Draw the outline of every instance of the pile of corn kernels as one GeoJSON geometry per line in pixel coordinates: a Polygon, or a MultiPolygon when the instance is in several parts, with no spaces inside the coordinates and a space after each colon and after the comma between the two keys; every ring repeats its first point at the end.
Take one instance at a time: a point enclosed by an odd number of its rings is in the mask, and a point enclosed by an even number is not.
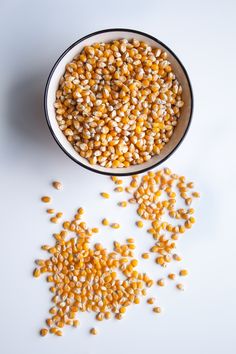
{"type": "MultiPolygon", "coordinates": [[[[109,251],[98,242],[92,247],[90,242],[94,235],[100,231],[98,227],[91,228],[83,221],[84,209],[80,207],[71,221],[62,219],[63,213],[51,208],[47,209],[47,213],[51,215],[50,222],[55,223],[61,222],[62,230],[54,235],[55,242],[53,246],[43,245],[42,249],[48,253],[48,258],[36,260],[37,267],[32,274],[37,278],[42,274],[47,274],[46,280],[51,284],[50,290],[52,294],[52,306],[49,310],[49,315],[45,322],[46,326],[39,331],[43,337],[49,333],[61,336],[66,325],[75,327],[79,326],[78,312],[93,312],[97,321],[107,320],[113,317],[119,321],[123,318],[128,307],[134,304],[139,304],[142,297],[146,296],[149,288],[155,285],[162,287],[166,282],[165,278],[153,279],[146,274],[137,270],[138,260],[134,256],[135,238],[128,238],[124,244],[115,240],[113,250],[109,251]]],[[[193,215],[195,210],[191,207],[193,199],[200,197],[199,193],[193,191],[194,186],[193,182],[187,182],[184,176],[177,176],[167,168],[156,172],[150,172],[142,176],[133,176],[129,185],[124,186],[123,180],[114,176],[112,180],[115,185],[114,191],[121,194],[124,198],[117,204],[121,207],[126,207],[130,204],[136,206],[140,219],[136,221],[137,227],[142,228],[145,222],[151,223],[148,232],[154,240],[153,246],[148,250],[142,250],[142,258],[148,260],[151,252],[156,254],[155,262],[158,266],[165,267],[172,261],[181,261],[181,257],[176,252],[178,237],[193,226],[195,222],[193,215]],[[181,198],[185,202],[185,208],[178,208],[177,204],[181,198]],[[174,221],[166,222],[166,215],[174,221]],[[129,194],[131,198],[123,199],[129,194]]],[[[175,281],[178,275],[182,277],[189,275],[187,269],[181,269],[178,274],[168,273],[168,279],[175,281]]],[[[110,223],[108,219],[103,217],[100,224],[105,227],[120,228],[120,223],[110,223]]],[[[147,304],[153,305],[153,313],[161,313],[161,307],[155,304],[155,298],[151,297],[147,299],[147,304]]],[[[61,182],[55,181],[52,186],[60,191],[62,187],[61,182]]],[[[44,195],[42,202],[51,204],[52,198],[44,195]]],[[[184,283],[176,282],[176,288],[184,291],[184,283]]],[[[101,191],[101,197],[109,199],[111,194],[101,191]]],[[[90,333],[94,335],[98,334],[98,328],[90,328],[90,333]]]]}
{"type": "Polygon", "coordinates": [[[168,54],[159,48],[152,48],[146,43],[135,39],[131,40],[122,39],[113,41],[109,43],[95,43],[90,46],[86,46],[66,67],[65,73],[61,78],[56,95],[55,108],[57,121],[61,130],[77,152],[91,164],[96,164],[109,168],[120,168],[143,163],[158,154],[171,137],[180,116],[180,111],[184,104],[182,97],[182,88],[177,79],[168,60],[168,54]]]}

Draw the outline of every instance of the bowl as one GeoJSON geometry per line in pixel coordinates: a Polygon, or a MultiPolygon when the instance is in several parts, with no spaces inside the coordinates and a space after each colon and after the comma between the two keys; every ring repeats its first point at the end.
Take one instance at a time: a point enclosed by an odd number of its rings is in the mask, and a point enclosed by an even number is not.
{"type": "Polygon", "coordinates": [[[117,29],[106,29],[92,33],[78,40],[65,50],[55,63],[50,73],[46,84],[44,98],[44,106],[47,123],[52,134],[56,142],[68,157],[81,166],[91,171],[106,175],[118,175],[123,176],[141,173],[161,164],[175,152],[185,137],[191,122],[193,109],[193,97],[191,85],[187,72],[183,65],[173,51],[162,42],[151,35],[136,30],[119,28],[117,29]],[[58,87],[59,81],[65,70],[65,66],[86,46],[93,44],[95,42],[107,42],[121,38],[130,39],[134,38],[138,40],[147,42],[151,46],[160,48],[168,53],[168,58],[179,82],[182,86],[183,90],[182,96],[185,103],[181,110],[181,114],[178,120],[178,123],[169,142],[165,144],[159,155],[154,156],[148,161],[138,165],[134,165],[124,168],[108,168],[97,165],[91,165],[86,159],[82,157],[76,152],[59,127],[57,122],[54,108],[55,94],[58,87]]]}

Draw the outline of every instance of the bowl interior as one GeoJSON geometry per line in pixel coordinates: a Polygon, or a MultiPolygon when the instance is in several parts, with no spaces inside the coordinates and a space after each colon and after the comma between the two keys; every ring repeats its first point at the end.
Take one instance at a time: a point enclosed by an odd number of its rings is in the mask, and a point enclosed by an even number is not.
{"type": "Polygon", "coordinates": [[[188,78],[185,71],[180,63],[170,50],[153,38],[133,31],[119,30],[108,30],[110,31],[93,34],[77,42],[67,49],[58,60],[53,69],[50,75],[46,89],[45,104],[46,114],[49,126],[54,137],[61,148],[76,162],[88,168],[100,173],[115,175],[125,175],[138,173],[147,170],[163,161],[172,153],[182,140],[188,128],[191,117],[192,109],[192,93],[188,78]],[[96,165],[90,165],[88,161],[77,153],[61,131],[57,122],[54,107],[55,97],[55,93],[58,87],[59,81],[61,77],[64,73],[66,64],[70,62],[83,48],[85,46],[93,44],[95,42],[108,42],[117,39],[121,39],[123,38],[130,39],[135,38],[139,40],[147,42],[151,47],[158,47],[164,50],[168,53],[168,59],[171,63],[174,72],[183,88],[183,99],[185,103],[181,111],[181,115],[178,121],[178,123],[170,140],[161,151],[160,155],[155,156],[145,163],[138,165],[134,165],[127,168],[107,168],[96,165]]]}

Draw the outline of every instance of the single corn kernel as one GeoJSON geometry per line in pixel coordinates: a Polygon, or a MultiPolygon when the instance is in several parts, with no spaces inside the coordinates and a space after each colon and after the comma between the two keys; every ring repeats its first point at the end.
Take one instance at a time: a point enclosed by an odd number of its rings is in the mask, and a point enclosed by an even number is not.
{"type": "Polygon", "coordinates": [[[118,187],[117,187],[113,190],[116,192],[123,192],[124,190],[124,188],[120,186],[118,187]]]}
{"type": "Polygon", "coordinates": [[[124,307],[120,307],[119,311],[122,315],[123,314],[126,312],[126,307],[122,306],[124,307]]]}
{"type": "Polygon", "coordinates": [[[173,258],[174,260],[178,261],[182,261],[182,259],[179,255],[175,254],[174,253],[173,258]]]}
{"type": "Polygon", "coordinates": [[[92,232],[95,233],[99,233],[99,228],[94,227],[93,229],[92,227],[92,232]]]}
{"type": "Polygon", "coordinates": [[[155,298],[154,297],[150,297],[152,298],[147,299],[147,303],[150,304],[154,304],[155,300],[155,298]]]}
{"type": "Polygon", "coordinates": [[[55,209],[47,209],[47,213],[50,214],[54,214],[55,213],[55,209]]]}
{"type": "Polygon", "coordinates": [[[142,221],[137,221],[136,224],[138,228],[142,228],[144,226],[142,221]]]}
{"type": "Polygon", "coordinates": [[[107,311],[107,313],[106,311],[104,315],[105,319],[110,319],[111,317],[111,313],[107,311]]]}
{"type": "Polygon", "coordinates": [[[123,202],[119,202],[118,205],[122,207],[126,207],[127,206],[127,202],[125,201],[121,201],[123,202]]]}
{"type": "Polygon", "coordinates": [[[198,198],[200,197],[200,193],[196,192],[193,192],[192,195],[193,197],[198,198]]]}
{"type": "Polygon", "coordinates": [[[77,320],[73,320],[73,325],[74,327],[78,327],[80,324],[79,320],[75,319],[77,320]]]}
{"type": "Polygon", "coordinates": [[[111,226],[113,229],[119,229],[120,228],[120,224],[116,223],[112,223],[111,226]]]}
{"type": "Polygon", "coordinates": [[[34,273],[33,271],[33,276],[36,278],[40,276],[41,273],[40,268],[35,268],[34,273]]]}
{"type": "Polygon", "coordinates": [[[42,336],[46,336],[48,333],[48,329],[44,328],[43,327],[40,331],[40,335],[42,336]]]}
{"type": "Polygon", "coordinates": [[[104,218],[102,221],[102,223],[104,226],[108,226],[109,224],[109,223],[108,219],[104,218]]]}
{"type": "Polygon", "coordinates": [[[98,330],[95,328],[91,328],[90,330],[90,334],[95,335],[99,334],[98,333],[98,330]]]}
{"type": "Polygon", "coordinates": [[[150,257],[149,253],[144,253],[140,256],[144,259],[149,259],[150,257]]]}
{"type": "Polygon", "coordinates": [[[53,217],[49,219],[51,220],[50,221],[53,223],[58,223],[58,221],[57,217],[53,217]]]}
{"type": "Polygon", "coordinates": [[[69,221],[65,221],[63,224],[63,228],[65,229],[69,229],[70,225],[70,222],[69,221]]]}
{"type": "Polygon", "coordinates": [[[157,313],[161,313],[161,308],[159,307],[154,307],[153,310],[153,312],[157,313]]]}
{"type": "Polygon", "coordinates": [[[176,286],[176,287],[178,290],[182,290],[183,291],[184,289],[184,285],[182,283],[178,283],[176,286]]]}
{"type": "Polygon", "coordinates": [[[79,213],[77,214],[83,215],[85,212],[83,208],[81,206],[80,208],[78,208],[77,212],[79,213]]]}
{"type": "Polygon", "coordinates": [[[179,275],[182,276],[187,276],[188,274],[188,270],[186,269],[182,269],[181,271],[180,269],[179,275]]]}
{"type": "Polygon", "coordinates": [[[165,280],[164,279],[160,279],[157,281],[157,285],[161,286],[161,287],[165,286],[165,280]]]}
{"type": "Polygon", "coordinates": [[[61,218],[63,215],[63,213],[62,212],[58,212],[56,215],[57,218],[61,218]]]}
{"type": "Polygon", "coordinates": [[[47,196],[43,196],[41,199],[42,202],[46,203],[50,203],[51,201],[51,197],[47,196]]]}
{"type": "Polygon", "coordinates": [[[108,199],[110,198],[110,194],[105,192],[103,192],[99,194],[103,197],[103,198],[108,199]]]}
{"type": "Polygon", "coordinates": [[[127,243],[135,243],[135,240],[133,238],[129,238],[125,241],[127,241],[127,243]]]}
{"type": "Polygon", "coordinates": [[[60,190],[63,188],[62,183],[58,181],[54,181],[52,184],[55,189],[60,190]]]}
{"type": "Polygon", "coordinates": [[[175,280],[176,278],[176,274],[172,273],[170,273],[169,275],[168,273],[168,278],[172,280],[175,280]]]}
{"type": "Polygon", "coordinates": [[[55,335],[58,336],[62,336],[63,334],[64,333],[60,330],[56,330],[55,335]]]}

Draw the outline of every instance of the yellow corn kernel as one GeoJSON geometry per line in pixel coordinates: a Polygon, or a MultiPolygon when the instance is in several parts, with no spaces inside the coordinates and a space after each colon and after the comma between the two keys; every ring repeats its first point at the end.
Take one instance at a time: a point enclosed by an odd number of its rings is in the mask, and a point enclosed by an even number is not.
{"type": "Polygon", "coordinates": [[[103,192],[99,194],[103,197],[103,198],[108,199],[110,198],[110,194],[105,192],[103,192]]]}
{"type": "Polygon", "coordinates": [[[149,253],[144,253],[141,255],[143,259],[149,259],[150,257],[149,253]]]}
{"type": "Polygon", "coordinates": [[[57,223],[58,221],[57,217],[53,217],[49,219],[51,220],[50,221],[53,223],[57,223]]]}
{"type": "Polygon", "coordinates": [[[154,297],[150,297],[152,298],[147,299],[147,303],[150,304],[154,304],[155,300],[155,298],[154,297]]]}
{"type": "Polygon", "coordinates": [[[136,224],[138,228],[142,228],[144,226],[142,221],[137,221],[136,224]]]}
{"type": "Polygon", "coordinates": [[[99,233],[99,228],[94,227],[93,229],[92,227],[92,232],[95,233],[99,233]]]}
{"type": "Polygon", "coordinates": [[[200,197],[200,193],[196,192],[193,192],[192,195],[193,197],[198,198],[200,197]]]}
{"type": "Polygon", "coordinates": [[[168,278],[171,280],[175,280],[176,278],[176,274],[172,273],[170,273],[169,275],[168,273],[168,278]]]}
{"type": "Polygon", "coordinates": [[[41,199],[42,202],[46,203],[50,203],[51,201],[51,197],[47,196],[43,196],[41,199]]]}
{"type": "Polygon", "coordinates": [[[54,214],[55,213],[55,209],[47,209],[47,213],[50,214],[54,214]]]}
{"type": "Polygon", "coordinates": [[[188,274],[188,270],[186,269],[182,269],[181,271],[180,269],[179,275],[182,276],[187,276],[188,274]]]}
{"type": "Polygon", "coordinates": [[[111,226],[113,229],[119,229],[120,228],[120,224],[116,223],[112,223],[111,226]]]}
{"type": "Polygon", "coordinates": [[[40,335],[42,336],[46,336],[48,333],[48,329],[44,328],[43,327],[40,331],[40,335]]]}
{"type": "Polygon", "coordinates": [[[164,279],[160,279],[157,281],[157,285],[161,286],[161,287],[165,286],[165,280],[164,279]]]}
{"type": "Polygon", "coordinates": [[[40,276],[41,273],[39,268],[35,268],[34,273],[33,271],[33,276],[36,278],[40,276]]]}
{"type": "Polygon", "coordinates": [[[109,223],[108,219],[104,218],[102,221],[102,223],[104,226],[108,226],[109,224],[109,223]]]}

